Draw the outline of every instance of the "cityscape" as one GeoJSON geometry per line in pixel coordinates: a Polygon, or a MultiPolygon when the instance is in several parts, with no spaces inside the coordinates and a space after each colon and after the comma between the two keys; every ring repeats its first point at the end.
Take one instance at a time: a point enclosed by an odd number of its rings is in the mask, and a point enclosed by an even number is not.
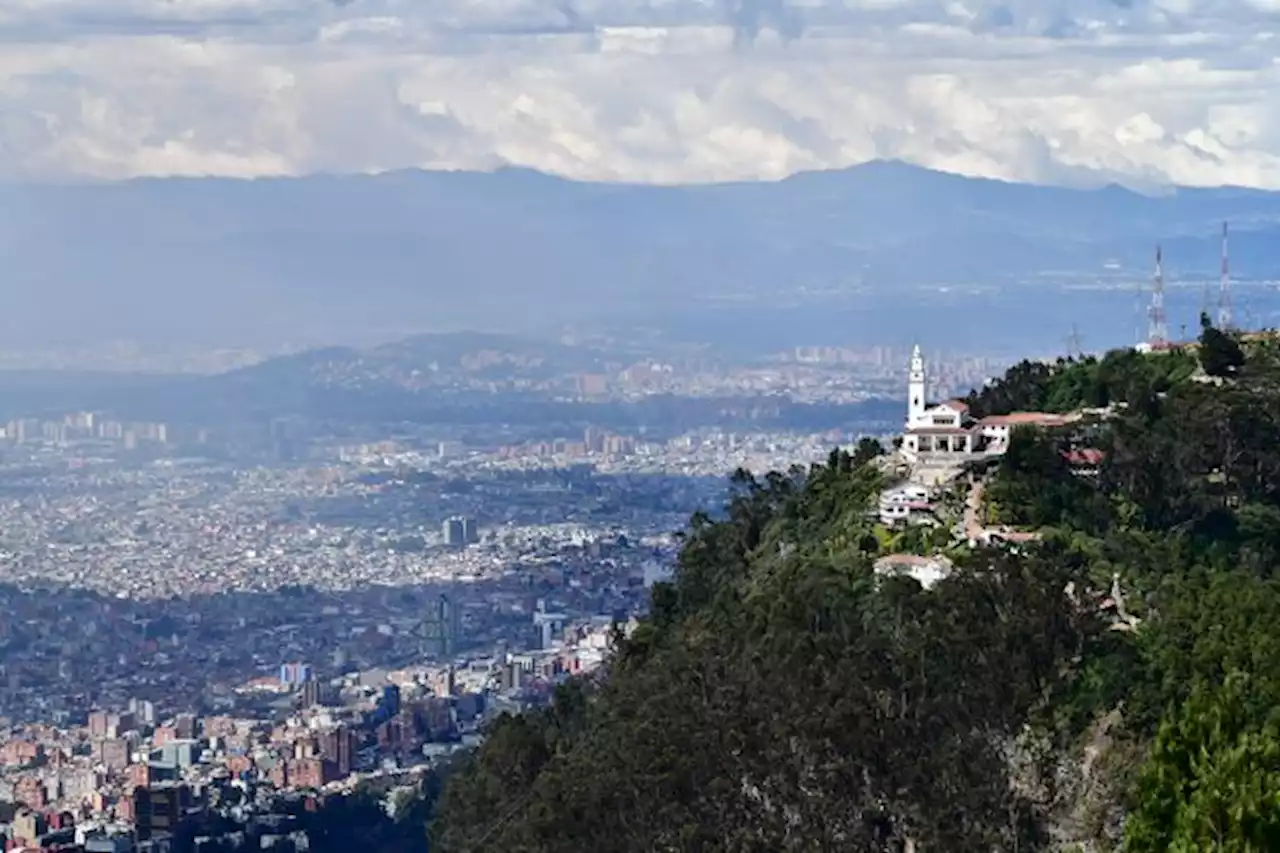
{"type": "MultiPolygon", "coordinates": [[[[4,711],[0,801],[10,803],[9,845],[92,851],[169,850],[174,844],[221,845],[244,835],[301,849],[318,830],[304,818],[339,798],[373,790],[404,799],[484,741],[487,726],[504,714],[548,706],[565,681],[602,674],[612,651],[647,616],[653,585],[671,581],[691,516],[720,511],[736,472],[796,471],[823,464],[837,448],[889,450],[889,484],[872,512],[894,541],[939,528],[969,545],[1034,542],[1036,535],[982,522],[983,479],[965,473],[973,461],[1000,457],[1016,424],[1055,427],[1111,416],[1109,408],[1068,416],[1030,412],[973,419],[961,397],[985,387],[1005,366],[998,356],[896,348],[800,347],[759,360],[681,354],[632,361],[600,344],[556,344],[554,357],[529,339],[465,335],[420,338],[366,352],[288,356],[193,380],[222,386],[163,385],[117,396],[106,409],[16,411],[0,431],[0,649],[0,707],[4,711]],[[374,403],[272,408],[259,400],[286,400],[300,381],[315,395],[342,388],[374,403]],[[187,406],[188,388],[254,389],[243,401],[215,409],[187,406]],[[419,411],[421,398],[462,401],[442,411],[419,411]],[[178,415],[162,422],[138,416],[159,411],[178,415]]],[[[954,568],[950,557],[900,546],[876,560],[877,572],[908,574],[928,589],[954,568]]],[[[1146,352],[1171,347],[1157,288],[1146,352]]],[[[1096,477],[1097,451],[1072,451],[1073,471],[1096,477]]],[[[67,399],[102,400],[100,389],[72,388],[67,399]]],[[[1050,353],[1040,364],[1070,363],[1050,353]]]]}
{"type": "Polygon", "coordinates": [[[831,0],[329,0],[49,0],[0,6],[0,843],[6,853],[1258,853],[1280,850],[1280,141],[1277,3],[835,2],[831,0]]]}
{"type": "MultiPolygon", "coordinates": [[[[375,367],[379,383],[492,397],[536,394],[575,403],[735,395],[756,401],[690,429],[656,420],[629,431],[587,423],[579,432],[513,429],[500,423],[343,423],[290,416],[263,423],[134,420],[128,410],[19,413],[0,432],[0,593],[4,598],[0,700],[5,724],[0,799],[14,804],[10,835],[18,843],[114,851],[161,842],[188,813],[207,813],[232,790],[255,793],[258,812],[269,815],[297,792],[345,792],[373,782],[402,787],[480,740],[485,722],[501,712],[544,704],[562,679],[598,671],[615,639],[647,612],[649,589],[672,576],[682,530],[696,511],[717,511],[734,470],[783,470],[816,462],[866,436],[892,437],[906,351],[806,347],[743,367],[647,362],[519,379],[520,358],[491,350],[460,358],[457,374],[436,366],[428,383],[394,359],[375,367]],[[781,398],[789,404],[849,405],[886,400],[856,419],[811,432],[761,418],[781,398]]],[[[940,364],[929,388],[941,395],[983,383],[999,362],[971,356],[940,364]]],[[[361,386],[375,381],[341,362],[328,362],[319,375],[322,383],[361,386]]]]}

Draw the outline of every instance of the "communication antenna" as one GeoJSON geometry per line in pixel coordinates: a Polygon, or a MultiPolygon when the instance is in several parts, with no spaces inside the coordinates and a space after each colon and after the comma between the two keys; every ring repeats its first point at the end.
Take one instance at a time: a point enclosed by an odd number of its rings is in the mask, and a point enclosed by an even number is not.
{"type": "Polygon", "coordinates": [[[1153,291],[1149,311],[1148,344],[1153,348],[1164,347],[1168,342],[1168,335],[1164,301],[1164,279],[1162,267],[1162,248],[1157,244],[1155,270],[1153,278],[1153,291]]]}
{"type": "Polygon", "coordinates": [[[1218,327],[1224,331],[1229,330],[1233,327],[1233,309],[1230,284],[1228,247],[1228,223],[1224,221],[1222,226],[1220,287],[1218,311],[1218,327]]]}
{"type": "Polygon", "coordinates": [[[1073,324],[1070,333],[1065,340],[1067,347],[1067,356],[1071,358],[1083,356],[1082,342],[1083,338],[1076,324],[1073,324]]]}

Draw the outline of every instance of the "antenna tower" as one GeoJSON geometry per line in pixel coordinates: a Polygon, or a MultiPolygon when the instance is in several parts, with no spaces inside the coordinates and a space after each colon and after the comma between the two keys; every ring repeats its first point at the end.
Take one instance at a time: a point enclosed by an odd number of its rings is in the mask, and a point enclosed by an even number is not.
{"type": "Polygon", "coordinates": [[[1161,248],[1157,244],[1156,251],[1156,264],[1153,279],[1153,289],[1149,311],[1148,345],[1154,348],[1166,345],[1168,341],[1168,334],[1164,303],[1164,280],[1162,268],[1162,255],[1161,248]]]}
{"type": "Polygon", "coordinates": [[[1073,324],[1070,333],[1065,340],[1067,347],[1067,356],[1070,358],[1076,358],[1083,357],[1083,350],[1082,343],[1083,337],[1079,331],[1078,326],[1073,324]]]}
{"type": "Polygon", "coordinates": [[[1233,328],[1233,310],[1230,283],[1228,247],[1228,225],[1225,221],[1222,226],[1220,288],[1217,324],[1219,328],[1225,331],[1233,328]]]}

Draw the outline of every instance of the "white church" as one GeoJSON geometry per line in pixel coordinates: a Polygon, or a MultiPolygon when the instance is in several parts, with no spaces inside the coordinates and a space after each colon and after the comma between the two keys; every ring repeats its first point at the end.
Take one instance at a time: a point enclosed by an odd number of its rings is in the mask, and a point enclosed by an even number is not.
{"type": "Polygon", "coordinates": [[[909,367],[907,416],[900,452],[909,460],[944,460],[950,457],[963,457],[976,454],[997,455],[1005,451],[1012,428],[1023,425],[1047,427],[1060,426],[1078,420],[1079,416],[1036,412],[1019,412],[976,419],[970,415],[968,404],[955,398],[932,406],[926,402],[926,377],[925,364],[920,348],[917,344],[913,349],[909,367]]]}

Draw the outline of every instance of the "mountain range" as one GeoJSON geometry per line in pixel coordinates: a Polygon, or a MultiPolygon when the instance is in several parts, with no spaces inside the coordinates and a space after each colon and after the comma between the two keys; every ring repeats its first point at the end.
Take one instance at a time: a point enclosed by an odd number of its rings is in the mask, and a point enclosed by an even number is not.
{"type": "MultiPolygon", "coordinates": [[[[471,328],[540,332],[568,324],[645,324],[692,338],[745,311],[775,326],[795,307],[896,310],[912,303],[936,304],[937,285],[984,295],[1002,325],[1034,323],[1045,295],[1083,284],[1134,285],[1150,275],[1154,245],[1163,242],[1171,283],[1216,280],[1220,223],[1232,222],[1232,269],[1245,280],[1280,276],[1280,193],[1241,189],[1173,189],[1151,196],[1115,186],[1086,190],[1015,184],[935,172],[895,162],[875,162],[845,170],[800,174],[781,181],[667,187],[575,182],[515,168],[482,173],[408,171],[366,176],[252,180],[157,179],[108,184],[0,186],[0,269],[4,270],[0,339],[17,346],[126,339],[155,344],[364,344],[429,331],[471,328]]],[[[752,338],[753,322],[732,320],[714,334],[752,338]]],[[[891,333],[884,314],[857,334],[891,333]]],[[[1045,317],[1060,322],[1064,311],[1055,307],[1045,317]]],[[[796,318],[797,335],[811,322],[796,318]]],[[[949,308],[937,320],[956,321],[949,308]]],[[[1117,313],[1099,302],[1099,315],[1117,313]]]]}

